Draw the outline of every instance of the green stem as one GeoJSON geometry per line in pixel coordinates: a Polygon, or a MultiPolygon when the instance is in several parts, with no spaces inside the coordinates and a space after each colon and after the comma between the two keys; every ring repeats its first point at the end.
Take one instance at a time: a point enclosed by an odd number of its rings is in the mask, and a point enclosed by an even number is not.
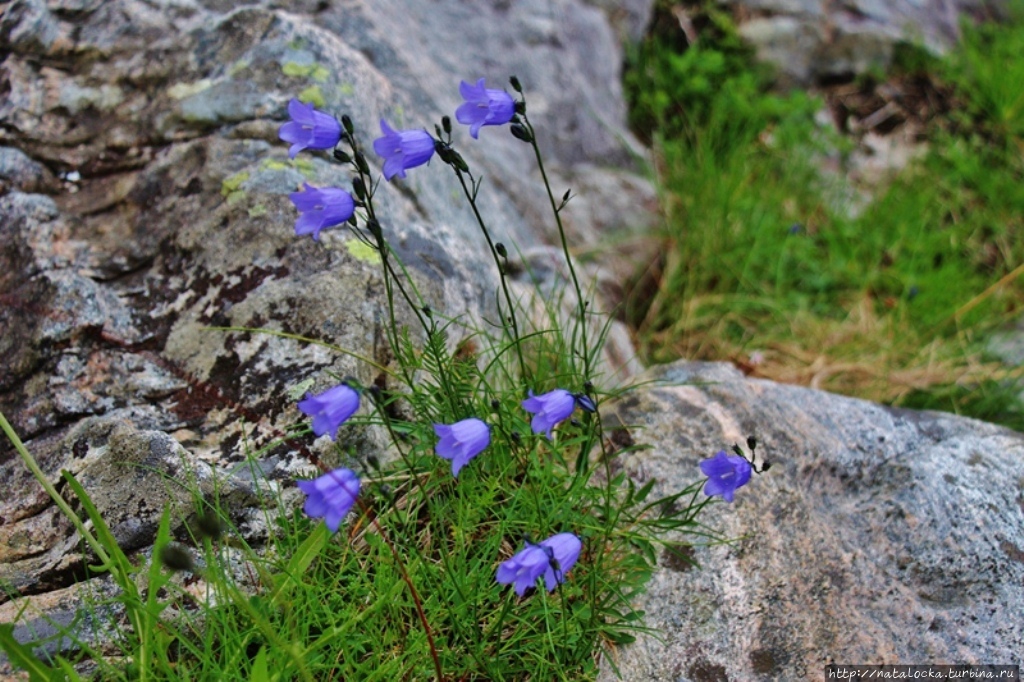
{"type": "Polygon", "coordinates": [[[522,351],[518,326],[515,309],[507,283],[505,269],[501,261],[501,257],[497,250],[476,204],[475,194],[470,191],[462,171],[458,168],[454,168],[455,172],[473,211],[475,217],[484,235],[498,270],[503,291],[509,311],[507,320],[502,315],[502,327],[506,329],[509,323],[512,329],[512,337],[518,356],[522,380],[529,384],[529,377],[522,351]]]}
{"type": "Polygon", "coordinates": [[[582,290],[569,248],[563,223],[560,216],[561,207],[557,203],[553,193],[551,187],[536,140],[535,130],[524,112],[521,117],[529,133],[530,140],[556,222],[564,255],[571,277],[577,297],[581,329],[582,360],[584,364],[583,379],[582,383],[586,383],[591,377],[591,364],[590,351],[587,341],[587,303],[583,296],[582,290]]]}

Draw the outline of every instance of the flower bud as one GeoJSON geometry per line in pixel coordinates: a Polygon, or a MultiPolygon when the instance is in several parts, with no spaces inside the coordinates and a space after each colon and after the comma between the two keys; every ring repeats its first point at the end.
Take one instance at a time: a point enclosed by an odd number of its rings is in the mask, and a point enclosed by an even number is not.
{"type": "Polygon", "coordinates": [[[347,163],[351,162],[351,158],[345,151],[336,148],[333,153],[334,158],[338,161],[342,163],[347,163]]]}
{"type": "Polygon", "coordinates": [[[223,527],[219,518],[214,510],[207,508],[197,517],[196,524],[198,533],[202,536],[214,540],[218,539],[223,533],[223,527]]]}
{"type": "Polygon", "coordinates": [[[593,414],[597,411],[596,405],[590,397],[581,393],[574,396],[577,405],[582,409],[593,414]]]}
{"type": "Polygon", "coordinates": [[[377,220],[371,218],[366,221],[366,228],[371,234],[378,242],[382,241],[382,230],[377,220]]]}
{"type": "Polygon", "coordinates": [[[503,243],[499,242],[495,244],[495,250],[499,256],[503,258],[507,258],[507,252],[506,248],[503,243]]]}
{"type": "Polygon", "coordinates": [[[341,122],[344,129],[350,136],[354,135],[354,127],[351,118],[346,114],[341,117],[341,122]]]}
{"type": "Polygon", "coordinates": [[[359,170],[363,173],[369,175],[370,171],[369,167],[364,155],[360,152],[356,152],[355,159],[356,164],[359,170]]]}
{"type": "Polygon", "coordinates": [[[747,445],[750,450],[753,451],[757,448],[757,439],[753,436],[748,436],[747,441],[747,445]]]}
{"type": "Polygon", "coordinates": [[[452,131],[452,127],[451,120],[450,116],[446,115],[442,117],[442,127],[445,133],[449,135],[452,131]]]}
{"type": "Polygon", "coordinates": [[[514,137],[527,143],[533,143],[533,138],[528,129],[522,123],[513,123],[510,127],[510,131],[514,137]]]}
{"type": "Polygon", "coordinates": [[[366,196],[366,192],[365,185],[361,177],[357,177],[352,180],[353,191],[357,198],[361,201],[365,201],[366,196]]]}
{"type": "Polygon", "coordinates": [[[159,558],[163,565],[174,572],[183,571],[195,572],[195,567],[190,552],[185,548],[178,544],[172,543],[163,546],[159,553],[159,558]]]}
{"type": "Polygon", "coordinates": [[[518,78],[514,75],[512,75],[509,81],[512,88],[518,93],[522,94],[522,87],[520,82],[518,78]]]}

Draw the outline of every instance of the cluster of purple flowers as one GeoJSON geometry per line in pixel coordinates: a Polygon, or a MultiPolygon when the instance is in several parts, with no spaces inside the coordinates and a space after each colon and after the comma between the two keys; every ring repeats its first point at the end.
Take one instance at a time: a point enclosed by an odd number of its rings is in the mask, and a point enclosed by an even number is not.
{"type": "MultiPolygon", "coordinates": [[[[578,558],[583,543],[573,533],[561,533],[538,544],[527,543],[526,548],[499,566],[497,581],[503,583],[515,583],[516,593],[520,595],[542,575],[549,591],[562,582],[565,575],[578,558]]],[[[303,511],[312,518],[323,518],[331,531],[336,533],[343,518],[355,504],[360,488],[358,476],[348,468],[339,468],[310,481],[298,481],[298,486],[308,496],[303,511]]],[[[491,427],[481,419],[473,417],[450,424],[433,424],[438,441],[435,450],[438,456],[451,461],[454,478],[465,465],[489,446],[491,438],[491,427]]],[[[337,431],[359,408],[359,392],[345,382],[315,395],[310,393],[298,403],[299,410],[312,418],[312,427],[315,435],[336,438],[337,431]]],[[[531,428],[536,435],[543,433],[550,439],[553,427],[569,417],[577,405],[591,411],[596,409],[591,399],[583,394],[573,394],[563,389],[557,389],[541,395],[535,395],[530,390],[528,399],[522,402],[524,409],[533,414],[531,428]]]]}
{"type": "MultiPolygon", "coordinates": [[[[318,241],[321,230],[343,224],[354,216],[356,201],[348,191],[335,187],[317,188],[304,183],[304,190],[288,195],[300,214],[295,225],[295,235],[310,235],[318,241]]],[[[382,136],[373,141],[373,149],[383,160],[383,173],[388,182],[396,177],[405,179],[407,170],[427,163],[435,152],[435,139],[423,129],[395,130],[382,118],[380,124],[382,136]]],[[[293,98],[288,105],[290,121],[279,128],[279,138],[291,144],[288,155],[293,158],[304,149],[328,150],[336,147],[344,134],[341,124],[333,117],[293,98]]],[[[470,126],[470,135],[476,139],[482,126],[502,125],[510,122],[515,114],[515,101],[505,90],[485,89],[485,79],[479,79],[474,86],[462,80],[459,89],[465,101],[456,111],[456,120],[470,126]]]]}
{"type": "MultiPolygon", "coordinates": [[[[523,549],[499,565],[495,579],[501,584],[512,584],[520,597],[542,577],[548,592],[564,581],[566,574],[579,558],[583,543],[575,534],[563,532],[535,544],[527,540],[523,549]]],[[[289,195],[299,214],[294,227],[296,235],[310,235],[318,242],[321,230],[354,221],[355,209],[362,204],[347,191],[336,187],[317,188],[304,182],[302,190],[289,195]]],[[[361,488],[357,473],[341,467],[311,480],[298,481],[297,485],[307,496],[303,511],[311,518],[322,518],[333,533],[356,503],[361,488]]],[[[437,149],[444,159],[447,145],[423,130],[395,130],[381,118],[381,136],[373,141],[373,149],[383,160],[382,172],[387,180],[406,177],[406,170],[428,163],[437,149]]],[[[290,144],[289,156],[293,158],[304,149],[323,150],[333,149],[352,129],[347,119],[342,122],[293,98],[287,108],[291,120],[280,128],[279,137],[290,144]]],[[[459,90],[465,101],[455,112],[457,121],[470,127],[470,135],[476,139],[482,126],[503,125],[515,119],[517,104],[506,91],[485,88],[485,79],[479,79],[475,85],[462,81],[459,90]]],[[[491,427],[480,418],[470,417],[451,424],[434,424],[437,456],[451,461],[451,473],[456,479],[463,468],[491,444],[491,427]]],[[[338,429],[359,409],[360,392],[345,382],[316,395],[308,394],[297,406],[312,419],[312,431],[335,440],[338,429]]],[[[559,388],[537,396],[530,390],[521,407],[531,414],[531,430],[551,440],[554,427],[570,417],[577,407],[593,413],[597,407],[588,395],[559,388]]],[[[736,489],[750,481],[752,461],[723,451],[699,464],[708,479],[703,492],[709,496],[719,495],[731,503],[736,489]]],[[[513,134],[525,140],[524,133],[513,124],[513,134]]],[[[519,90],[518,82],[513,79],[513,87],[519,90]]],[[[445,131],[451,132],[446,118],[445,131]]],[[[335,152],[340,159],[348,156],[335,152]]]]}

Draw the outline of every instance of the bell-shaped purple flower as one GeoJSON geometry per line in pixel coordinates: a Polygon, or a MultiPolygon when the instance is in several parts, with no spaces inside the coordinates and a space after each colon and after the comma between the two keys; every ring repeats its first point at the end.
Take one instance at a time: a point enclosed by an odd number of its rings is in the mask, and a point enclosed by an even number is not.
{"type": "Polygon", "coordinates": [[[295,224],[295,234],[299,236],[309,234],[318,242],[320,230],[344,223],[353,216],[355,205],[353,198],[346,190],[334,187],[316,188],[304,182],[304,191],[289,193],[289,198],[301,214],[295,224]]]}
{"type": "Polygon", "coordinates": [[[385,178],[389,181],[394,177],[405,178],[405,171],[414,167],[427,163],[433,155],[435,148],[433,139],[425,130],[407,130],[397,131],[392,129],[385,120],[381,118],[380,125],[383,136],[374,140],[373,145],[375,152],[384,159],[383,171],[385,178]]]}
{"type": "Polygon", "coordinates": [[[462,80],[460,84],[460,93],[466,101],[456,109],[456,118],[460,123],[470,125],[470,133],[473,138],[477,140],[480,127],[486,125],[502,125],[508,123],[515,114],[515,103],[512,97],[505,91],[485,88],[485,79],[481,78],[477,81],[476,85],[472,85],[462,80]]]}
{"type": "Polygon", "coordinates": [[[534,415],[531,421],[532,431],[537,434],[544,432],[547,438],[550,439],[553,427],[570,416],[576,406],[576,397],[568,391],[563,389],[556,389],[536,397],[530,389],[528,398],[522,402],[522,407],[534,415]]]}
{"type": "Polygon", "coordinates": [[[700,464],[700,469],[709,479],[705,485],[704,490],[705,495],[710,496],[720,495],[728,502],[733,502],[735,490],[744,485],[750,480],[752,467],[749,461],[740,455],[730,455],[723,451],[719,451],[714,457],[704,460],[700,464]]]}
{"type": "Polygon", "coordinates": [[[316,395],[307,393],[306,398],[298,403],[298,408],[304,413],[312,418],[312,427],[314,432],[318,437],[327,434],[334,440],[339,427],[352,416],[359,406],[359,395],[357,391],[348,385],[343,383],[316,395]]]}
{"type": "Polygon", "coordinates": [[[578,559],[582,548],[581,540],[573,533],[560,533],[537,544],[527,542],[525,548],[499,566],[496,577],[497,582],[504,584],[513,583],[517,595],[522,596],[527,589],[535,585],[538,578],[543,576],[546,588],[549,592],[565,580],[565,576],[578,559]]]}
{"type": "Polygon", "coordinates": [[[308,496],[303,509],[306,515],[312,518],[324,518],[327,527],[332,533],[337,532],[341,521],[354,505],[360,489],[360,481],[354,472],[346,468],[339,468],[312,480],[300,480],[295,483],[308,496]]]}
{"type": "Polygon", "coordinates": [[[331,149],[337,145],[341,135],[341,125],[334,117],[316,110],[312,104],[305,104],[296,99],[292,99],[288,106],[288,112],[292,120],[279,128],[279,138],[292,144],[289,150],[289,157],[293,158],[304,149],[331,149]]]}
{"type": "Polygon", "coordinates": [[[441,457],[452,461],[452,474],[456,477],[463,466],[487,447],[490,442],[490,427],[480,419],[474,418],[468,418],[450,425],[434,424],[435,435],[440,439],[436,447],[436,453],[441,457]]]}

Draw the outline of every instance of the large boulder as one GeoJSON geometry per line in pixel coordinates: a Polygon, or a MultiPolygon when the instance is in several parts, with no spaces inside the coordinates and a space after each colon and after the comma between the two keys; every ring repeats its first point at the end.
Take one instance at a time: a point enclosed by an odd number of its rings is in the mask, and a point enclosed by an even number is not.
{"type": "Polygon", "coordinates": [[[626,457],[625,470],[638,480],[657,479],[656,490],[670,494],[699,478],[698,461],[756,434],[758,454],[773,465],[736,492],[734,504],[715,504],[704,510],[699,520],[732,542],[712,545],[694,536],[674,538],[673,551],[666,551],[639,606],[656,633],[617,653],[624,680],[640,682],[823,679],[825,665],[938,663],[1020,665],[1024,644],[1024,436],[1004,428],[947,414],[896,409],[810,389],[745,378],[729,364],[680,363],[651,370],[644,378],[651,383],[617,404],[616,416],[646,448],[626,457]]]}
{"type": "Polygon", "coordinates": [[[912,44],[936,54],[944,53],[956,43],[960,36],[960,22],[966,18],[981,19],[997,17],[1006,9],[1006,0],[899,0],[888,2],[877,0],[845,0],[841,2],[826,0],[719,0],[720,4],[730,8],[738,20],[740,34],[754,46],[759,58],[777,66],[783,83],[803,86],[838,80],[849,80],[858,75],[886,70],[892,62],[896,47],[901,44],[912,44]]]}
{"type": "MultiPolygon", "coordinates": [[[[290,158],[277,135],[290,99],[300,95],[333,114],[349,113],[368,148],[383,116],[394,126],[430,129],[460,104],[459,81],[487,77],[489,87],[503,87],[513,73],[523,82],[555,191],[578,195],[563,215],[574,247],[592,249],[613,230],[649,225],[655,213],[655,193],[639,173],[642,150],[625,128],[619,36],[631,32],[650,4],[636,1],[615,17],[581,1],[494,3],[364,1],[256,3],[186,0],[156,3],[135,0],[13,1],[0,18],[0,91],[0,407],[54,482],[63,468],[75,472],[104,511],[122,547],[142,551],[151,543],[163,507],[189,508],[180,482],[192,480],[202,493],[215,477],[245,535],[258,539],[257,495],[261,486],[290,482],[326,445],[288,437],[300,417],[294,403],[304,390],[325,386],[335,376],[353,375],[366,385],[385,378],[356,357],[391,364],[384,328],[388,317],[379,265],[345,230],[327,230],[319,243],[292,234],[296,213],[287,196],[305,183],[348,186],[347,170],[322,153],[290,158]],[[278,333],[225,332],[213,327],[265,328],[278,333]],[[312,339],[346,350],[346,355],[296,338],[312,339]]],[[[382,183],[376,202],[383,229],[429,307],[451,318],[491,319],[498,282],[491,255],[453,176],[438,162],[410,172],[406,182],[382,183]]],[[[485,128],[474,141],[460,125],[455,143],[483,182],[479,204],[494,236],[541,273],[541,286],[556,286],[561,250],[531,149],[500,128],[485,128]]],[[[0,581],[29,596],[66,588],[84,574],[77,538],[3,438],[0,444],[0,581]]],[[[637,367],[628,339],[619,329],[606,356],[607,381],[624,381],[637,367]]],[[[379,434],[348,431],[343,437],[363,453],[384,447],[379,434]]],[[[538,292],[523,266],[515,293],[527,304],[538,292]]],[[[22,608],[0,590],[0,621],[22,608]]],[[[399,301],[398,322],[417,331],[414,315],[399,301]]]]}

